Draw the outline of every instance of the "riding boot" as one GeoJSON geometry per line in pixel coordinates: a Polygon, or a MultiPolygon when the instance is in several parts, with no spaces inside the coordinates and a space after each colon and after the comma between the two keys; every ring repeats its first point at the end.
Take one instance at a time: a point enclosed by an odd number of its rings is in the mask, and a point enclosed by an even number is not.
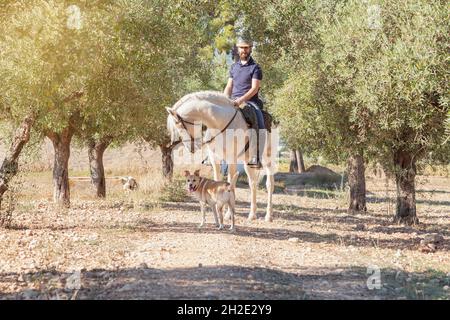
{"type": "Polygon", "coordinates": [[[254,168],[258,168],[258,169],[262,167],[262,165],[260,161],[260,149],[259,145],[260,141],[259,136],[259,128],[257,128],[255,129],[256,133],[256,144],[257,142],[256,151],[256,155],[253,155],[250,160],[247,164],[250,167],[254,168]]]}

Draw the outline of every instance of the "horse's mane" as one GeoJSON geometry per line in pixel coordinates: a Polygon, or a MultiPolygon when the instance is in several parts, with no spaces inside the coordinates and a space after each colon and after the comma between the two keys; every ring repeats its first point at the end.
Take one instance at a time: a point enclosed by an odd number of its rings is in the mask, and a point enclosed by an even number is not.
{"type": "Polygon", "coordinates": [[[185,103],[190,100],[201,100],[210,102],[217,105],[229,106],[233,106],[233,101],[221,92],[217,91],[201,91],[197,92],[191,93],[184,96],[173,105],[172,109],[175,110],[185,103]]]}
{"type": "MultiPolygon", "coordinates": [[[[187,102],[199,100],[204,102],[205,101],[218,106],[233,107],[233,101],[226,96],[226,95],[221,92],[217,91],[198,91],[200,92],[195,92],[184,96],[173,105],[171,109],[175,111],[181,106],[186,104],[187,102]]],[[[176,131],[175,124],[173,118],[169,116],[167,119],[167,127],[171,136],[171,141],[176,141],[181,137],[177,129],[176,131]]]]}

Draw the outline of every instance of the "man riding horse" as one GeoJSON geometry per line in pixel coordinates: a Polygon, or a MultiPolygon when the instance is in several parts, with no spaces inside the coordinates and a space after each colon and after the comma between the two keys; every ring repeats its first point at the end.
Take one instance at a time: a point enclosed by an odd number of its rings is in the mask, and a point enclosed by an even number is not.
{"type": "MultiPolygon", "coordinates": [[[[239,61],[234,63],[230,68],[228,81],[223,93],[234,100],[234,106],[238,107],[243,104],[249,104],[253,106],[257,117],[256,140],[256,149],[252,155],[248,165],[252,167],[261,168],[260,153],[260,140],[259,129],[265,129],[264,119],[261,111],[263,108],[263,102],[258,95],[262,79],[262,69],[254,60],[251,55],[253,46],[252,41],[246,39],[240,38],[236,45],[238,49],[239,61]]],[[[206,163],[207,159],[202,163],[206,163]]]]}
{"type": "MultiPolygon", "coordinates": [[[[261,111],[263,108],[263,103],[258,94],[263,76],[261,68],[254,60],[251,55],[253,45],[252,41],[246,39],[240,38],[236,45],[238,49],[239,60],[232,65],[230,69],[228,82],[223,93],[234,100],[234,105],[237,107],[244,103],[250,104],[255,108],[258,122],[258,129],[264,129],[264,119],[261,111]]],[[[257,129],[257,150],[256,155],[252,155],[248,165],[254,167],[261,167],[259,147],[259,133],[257,129]]]]}
{"type": "Polygon", "coordinates": [[[228,179],[230,183],[237,169],[237,161],[244,161],[244,169],[247,176],[250,189],[250,210],[248,218],[252,220],[257,218],[257,187],[261,170],[266,173],[267,207],[265,221],[272,221],[272,200],[274,188],[274,173],[276,169],[276,144],[276,135],[270,129],[271,116],[267,116],[266,125],[261,111],[263,104],[258,95],[262,77],[261,67],[251,57],[252,42],[241,38],[237,43],[240,60],[231,66],[228,83],[223,93],[212,91],[195,92],[184,96],[170,108],[166,108],[169,114],[167,122],[172,144],[180,140],[193,154],[195,150],[195,144],[200,142],[202,146],[206,146],[208,157],[213,168],[214,181],[220,181],[220,164],[224,159],[224,155],[227,155],[228,172],[228,179]],[[234,135],[224,144],[224,132],[230,129],[234,135]],[[246,145],[242,146],[240,137],[250,137],[246,145]],[[252,143],[250,136],[253,136],[256,128],[257,143],[252,143]],[[205,142],[200,125],[208,131],[205,142]]]}

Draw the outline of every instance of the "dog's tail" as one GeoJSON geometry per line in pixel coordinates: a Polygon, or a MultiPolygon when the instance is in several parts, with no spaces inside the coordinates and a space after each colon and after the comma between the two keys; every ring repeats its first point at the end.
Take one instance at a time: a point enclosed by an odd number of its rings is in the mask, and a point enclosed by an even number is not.
{"type": "Polygon", "coordinates": [[[232,178],[231,181],[230,185],[228,187],[228,191],[234,191],[236,186],[237,181],[239,176],[239,172],[236,172],[232,178]]]}

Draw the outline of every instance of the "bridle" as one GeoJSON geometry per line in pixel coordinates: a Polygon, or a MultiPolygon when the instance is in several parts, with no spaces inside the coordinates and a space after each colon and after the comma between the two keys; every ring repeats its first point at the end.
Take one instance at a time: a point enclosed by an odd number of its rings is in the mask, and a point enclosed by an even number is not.
{"type": "MultiPolygon", "coordinates": [[[[178,115],[179,120],[175,119],[176,123],[180,121],[182,125],[187,134],[189,135],[190,139],[190,143],[191,149],[190,147],[190,152],[193,153],[195,152],[195,141],[199,139],[195,139],[190,133],[186,126],[186,124],[189,124],[193,126],[199,125],[192,122],[188,121],[184,119],[180,116],[178,115]]],[[[182,140],[183,143],[187,141],[183,140],[182,140]]]]}
{"type": "MultiPolygon", "coordinates": [[[[179,115],[178,114],[176,118],[174,115],[170,114],[174,119],[176,123],[182,122],[181,123],[182,125],[185,131],[186,131],[190,138],[190,152],[193,153],[195,152],[195,141],[199,139],[197,137],[197,139],[192,136],[186,126],[186,124],[193,125],[191,126],[201,125],[189,121],[184,119],[179,115]]],[[[236,110],[233,116],[228,122],[224,128],[218,133],[206,141],[202,141],[202,144],[208,144],[212,142],[215,138],[221,134],[228,128],[235,118],[239,110],[237,107],[236,110]]],[[[183,143],[187,141],[183,140],[182,140],[183,143]]]]}

